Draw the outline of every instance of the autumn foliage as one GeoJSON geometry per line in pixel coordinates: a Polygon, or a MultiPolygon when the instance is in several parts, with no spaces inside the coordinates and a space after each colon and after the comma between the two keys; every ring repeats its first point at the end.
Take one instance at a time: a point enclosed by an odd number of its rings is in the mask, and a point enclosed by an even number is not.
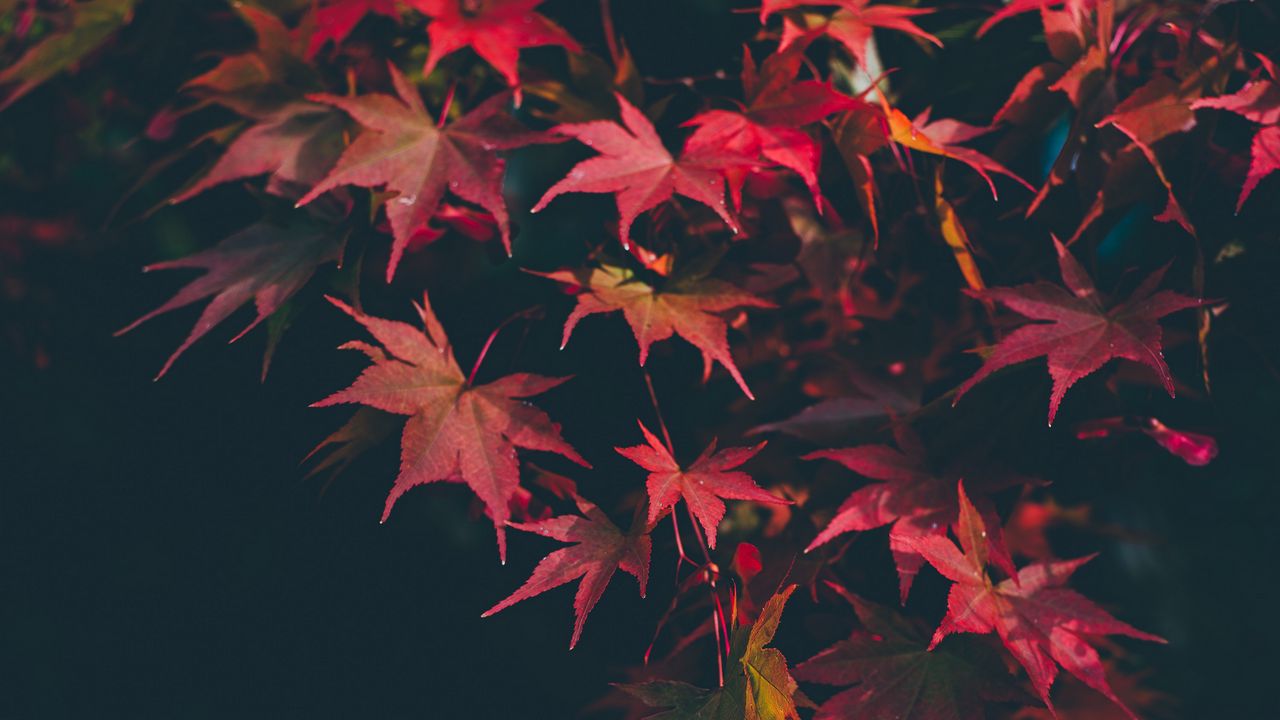
{"type": "MultiPolygon", "coordinates": [[[[296,370],[275,357],[301,315],[332,329],[347,352],[305,358],[347,381],[316,390],[314,406],[333,426],[301,470],[329,483],[376,483],[386,502],[367,522],[404,523],[403,506],[433,503],[441,482],[466,485],[474,523],[490,531],[494,604],[465,611],[562,622],[567,647],[611,642],[592,611],[638,589],[649,645],[609,647],[621,670],[593,710],[630,717],[728,719],[1135,717],[1161,712],[1160,694],[1142,690],[1165,639],[1126,623],[1144,601],[1118,589],[1095,601],[1071,584],[1106,543],[1055,545],[1054,527],[1086,525],[1091,499],[1066,508],[1048,447],[1083,453],[1136,438],[1126,452],[1202,467],[1218,456],[1212,418],[1202,410],[1214,386],[1214,324],[1230,317],[1233,299],[1210,286],[1215,268],[1242,250],[1225,226],[1280,199],[1280,55],[1248,44],[1216,4],[1106,0],[1016,0],[955,6],[898,0],[766,0],[756,6],[714,2],[741,49],[678,77],[656,76],[627,46],[644,13],[607,0],[249,0],[207,6],[209,18],[239,33],[199,60],[139,136],[156,157],[133,188],[121,188],[108,224],[145,223],[177,206],[251,202],[256,219],[189,254],[155,258],[141,282],[178,288],[170,300],[116,331],[136,337],[164,315],[197,304],[195,323],[170,357],[141,358],[165,375],[218,369],[191,348],[251,333],[265,338],[264,379],[296,370]],[[999,102],[969,101],[927,76],[959,53],[988,53],[1000,70],[968,81],[999,102]],[[399,453],[399,474],[377,477],[343,471],[373,453],[399,453]],[[611,378],[573,395],[584,368],[611,378]],[[519,546],[546,554],[532,566],[519,546]]],[[[0,107],[21,114],[27,97],[70,72],[82,78],[162,0],[0,1],[7,23],[0,107]]],[[[572,708],[543,708],[530,717],[571,717],[572,708]]]]}

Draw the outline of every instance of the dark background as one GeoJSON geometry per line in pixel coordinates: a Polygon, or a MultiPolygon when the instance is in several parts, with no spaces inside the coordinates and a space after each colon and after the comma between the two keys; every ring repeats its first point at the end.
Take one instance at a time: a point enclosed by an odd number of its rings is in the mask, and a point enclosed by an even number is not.
{"type": "MultiPolygon", "coordinates": [[[[51,83],[0,115],[0,152],[7,164],[0,204],[3,215],[69,222],[72,229],[59,243],[28,244],[6,225],[4,334],[0,414],[0,717],[566,717],[598,698],[638,660],[670,591],[672,556],[666,537],[657,540],[649,601],[639,602],[630,577],[617,579],[589,620],[580,647],[568,653],[572,591],[564,588],[481,621],[478,614],[515,588],[554,543],[514,534],[508,566],[499,567],[488,520],[471,517],[468,493],[454,485],[410,492],[385,526],[376,521],[397,466],[394,440],[358,462],[322,493],[325,477],[307,478],[300,458],[347,417],[342,411],[306,407],[354,378],[362,362],[332,349],[356,335],[353,326],[314,300],[285,337],[266,382],[260,383],[262,331],[226,348],[227,327],[193,347],[159,383],[151,378],[197,315],[189,308],[118,339],[111,333],[167,298],[186,277],[140,275],[141,265],[205,246],[253,218],[256,205],[237,188],[222,189],[141,222],[103,219],[157,150],[135,140],[149,113],[161,106],[220,37],[200,24],[217,2],[143,3],[135,22],[93,69],[51,83]],[[109,87],[129,103],[100,102],[109,87]]],[[[990,432],[1006,433],[1012,454],[1057,482],[1061,499],[1088,499],[1103,520],[1131,533],[1062,539],[1069,550],[1103,552],[1076,585],[1133,624],[1171,639],[1168,648],[1135,647],[1155,671],[1150,684],[1177,699],[1174,717],[1231,717],[1266,711],[1273,671],[1277,484],[1277,388],[1275,186],[1263,183],[1250,214],[1207,233],[1222,238],[1255,238],[1244,261],[1214,267],[1207,294],[1232,301],[1213,337],[1214,396],[1169,402],[1151,394],[1163,415],[1217,435],[1222,454],[1207,468],[1190,468],[1140,437],[1080,449],[1066,433],[1043,430],[1044,371],[1040,364],[973,395],[972,403],[1030,396],[990,432]]],[[[510,367],[578,377],[540,401],[597,469],[577,475],[589,497],[609,497],[640,476],[608,448],[637,440],[632,416],[651,422],[630,336],[620,320],[588,320],[564,353],[554,351],[569,299],[555,299],[544,320],[501,336],[483,372],[497,376],[510,367]]],[[[429,284],[464,366],[500,320],[548,293],[545,283],[517,272],[517,265],[552,268],[573,254],[608,202],[563,200],[573,221],[526,221],[514,263],[453,237],[412,259],[401,285],[369,301],[373,311],[402,316],[415,284],[429,284]],[[445,261],[468,269],[460,283],[431,269],[445,261]]],[[[617,21],[646,76],[662,78],[708,73],[732,63],[757,22],[710,0],[694,3],[616,3],[617,21]]],[[[680,345],[656,348],[652,367],[677,444],[692,449],[708,439],[705,425],[740,430],[804,404],[802,397],[768,398],[748,409],[723,376],[700,390],[694,351],[680,345]]],[[[935,87],[938,115],[988,118],[1017,77],[1037,59],[1034,21],[1016,23],[987,43],[958,40],[948,46],[935,87]]],[[[797,618],[778,641],[791,660],[801,660],[840,636],[797,618]]],[[[529,154],[512,171],[537,194],[572,157],[529,154]]],[[[599,51],[598,14],[549,1],[546,11],[599,51]]],[[[909,77],[923,55],[889,41],[881,49],[909,77]]],[[[938,30],[979,16],[952,9],[924,25],[938,30]]],[[[1159,238],[1165,229],[1139,224],[1133,245],[1159,238]]],[[[816,610],[798,595],[788,617],[814,618],[816,610]]],[[[869,552],[870,573],[892,573],[886,559],[869,552]]],[[[806,446],[781,441],[770,452],[798,454],[806,446]]],[[[759,387],[771,382],[768,369],[747,376],[759,387]]],[[[1086,398],[1063,409],[1087,417],[1086,398]]],[[[923,575],[922,596],[942,583],[923,575]]]]}

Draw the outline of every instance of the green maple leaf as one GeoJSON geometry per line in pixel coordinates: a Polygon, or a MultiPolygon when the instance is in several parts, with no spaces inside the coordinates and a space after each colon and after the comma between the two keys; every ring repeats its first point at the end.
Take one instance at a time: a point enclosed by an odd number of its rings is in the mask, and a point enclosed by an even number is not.
{"type": "Polygon", "coordinates": [[[136,0],[93,0],[75,5],[70,27],[64,32],[53,35],[31,48],[13,64],[0,70],[0,86],[14,85],[8,92],[0,93],[0,110],[4,109],[35,88],[67,68],[71,67],[103,44],[118,29],[130,20],[136,0]]]}
{"type": "Polygon", "coordinates": [[[766,647],[772,640],[778,628],[784,606],[797,586],[791,585],[776,593],[765,605],[755,623],[750,628],[740,627],[733,630],[732,657],[726,668],[723,687],[713,691],[680,682],[663,680],[617,686],[649,706],[669,709],[652,716],[647,720],[799,720],[796,704],[797,683],[788,670],[786,659],[777,649],[766,647]]]}
{"type": "Polygon", "coordinates": [[[888,609],[866,601],[833,584],[832,588],[852,604],[863,627],[851,636],[796,666],[796,676],[803,681],[849,687],[834,695],[819,708],[814,720],[836,720],[850,716],[870,720],[983,720],[987,701],[1020,699],[993,648],[976,638],[956,637],[930,651],[929,632],[924,626],[888,609]]]}

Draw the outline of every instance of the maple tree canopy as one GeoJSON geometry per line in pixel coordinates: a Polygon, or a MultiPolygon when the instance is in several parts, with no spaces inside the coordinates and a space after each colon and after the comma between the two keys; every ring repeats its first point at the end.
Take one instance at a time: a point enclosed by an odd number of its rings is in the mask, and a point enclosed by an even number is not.
{"type": "Polygon", "coordinates": [[[7,349],[1,559],[13,625],[0,632],[0,648],[12,654],[0,717],[371,716],[745,720],[1075,720],[1267,717],[1272,639],[1276,433],[1280,385],[1280,8],[1275,3],[1085,0],[697,0],[0,0],[0,334],[7,349]]]}

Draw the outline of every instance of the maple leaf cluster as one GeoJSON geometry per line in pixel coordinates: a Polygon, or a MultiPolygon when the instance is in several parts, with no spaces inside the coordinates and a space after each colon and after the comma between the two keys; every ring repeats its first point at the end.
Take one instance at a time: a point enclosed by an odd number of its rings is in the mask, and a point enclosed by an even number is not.
{"type": "MultiPolygon", "coordinates": [[[[146,268],[204,272],[123,330],[207,299],[194,326],[159,372],[247,304],[269,331],[268,361],[293,312],[326,312],[360,334],[341,346],[367,358],[358,377],[314,406],[361,406],[321,447],[316,470],[339,471],[398,432],[400,461],[379,520],[436,482],[463,483],[493,528],[499,560],[506,564],[510,529],[560,541],[486,617],[574,582],[572,649],[619,570],[634,577],[644,598],[656,565],[674,560],[676,579],[648,652],[667,653],[619,688],[664,718],[983,718],[1037,704],[1054,713],[1052,689],[1061,668],[1135,717],[1107,676],[1129,644],[1094,645],[1103,635],[1164,642],[1126,624],[1066,584],[1089,557],[1062,561],[1045,533],[1055,490],[1034,462],[1004,462],[985,427],[1035,415],[1038,430],[1086,447],[1133,429],[1193,466],[1208,464],[1219,452],[1210,434],[1168,426],[1154,416],[1177,406],[1149,389],[1202,398],[1210,378],[1207,348],[1213,319],[1230,308],[1205,297],[1203,228],[1276,190],[1266,179],[1280,167],[1280,80],[1273,57],[1249,51],[1186,8],[1105,0],[1018,0],[952,29],[949,9],[865,0],[765,0],[733,71],[669,81],[644,75],[602,3],[603,39],[575,37],[536,0],[320,0],[279,14],[251,2],[233,6],[254,42],[219,54],[153,121],[147,135],[162,144],[183,126],[199,127],[178,155],[203,157],[206,169],[166,189],[163,205],[195,203],[247,186],[263,216],[203,251],[146,268]],[[911,95],[910,73],[885,66],[881,45],[941,64],[959,32],[978,45],[1022,23],[1043,35],[1043,54],[991,107],[956,118],[911,95]],[[578,379],[528,373],[526,357],[496,340],[509,325],[554,326],[564,363],[602,366],[647,403],[612,406],[637,433],[597,443],[559,399],[578,379]],[[1248,122],[1248,168],[1214,164],[1233,201],[1225,206],[1197,193],[1180,153],[1209,137],[1223,112],[1248,122]],[[807,660],[793,665],[772,643],[796,587],[856,629],[807,660]],[[465,250],[510,271],[511,304],[545,297],[496,324],[457,306],[465,250]],[[1152,222],[1172,239],[1135,282],[1114,262],[1124,222],[1152,222]],[[549,233],[571,233],[584,248],[572,261],[540,262],[549,233]],[[898,585],[885,593],[851,557],[891,561],[898,585]],[[545,183],[518,169],[532,157],[556,157],[545,183]],[[950,583],[940,620],[922,596],[942,588],[937,574],[950,583]],[[603,333],[626,326],[636,346],[604,347],[603,333]],[[661,676],[700,663],[699,685],[661,676]],[[728,420],[699,428],[705,403],[728,420]],[[733,437],[772,434],[752,446],[733,437]]],[[[92,0],[74,5],[64,30],[0,73],[6,106],[98,46],[133,12],[135,2],[92,0]]]]}

